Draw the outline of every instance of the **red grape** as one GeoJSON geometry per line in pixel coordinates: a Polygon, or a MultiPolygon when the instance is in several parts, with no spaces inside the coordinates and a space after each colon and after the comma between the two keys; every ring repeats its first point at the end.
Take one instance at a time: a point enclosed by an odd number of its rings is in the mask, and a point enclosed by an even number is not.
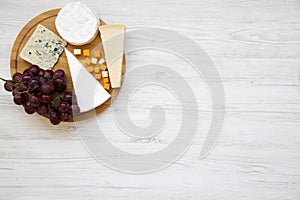
{"type": "Polygon", "coordinates": [[[29,68],[28,68],[24,70],[23,73],[24,74],[29,74],[30,73],[29,68]]]}
{"type": "Polygon", "coordinates": [[[15,94],[13,99],[15,104],[19,105],[23,105],[21,104],[25,103],[26,100],[24,95],[22,94],[15,94]]]}
{"type": "Polygon", "coordinates": [[[29,68],[29,72],[33,75],[34,75],[34,76],[39,74],[40,70],[40,69],[37,65],[33,65],[29,68]]]}
{"type": "Polygon", "coordinates": [[[53,84],[55,88],[55,90],[60,92],[65,90],[66,88],[66,83],[64,79],[60,78],[54,78],[53,80],[53,84]]]}
{"type": "Polygon", "coordinates": [[[77,104],[77,98],[76,94],[73,94],[72,99],[72,104],[77,104]]]}
{"type": "Polygon", "coordinates": [[[73,95],[72,92],[64,92],[63,99],[63,100],[69,102],[67,103],[72,104],[73,95]]]}
{"type": "Polygon", "coordinates": [[[61,116],[61,120],[67,122],[65,121],[69,121],[71,119],[71,115],[67,113],[62,113],[61,116]]]}
{"type": "Polygon", "coordinates": [[[32,77],[32,75],[28,73],[26,73],[22,75],[22,82],[26,84],[29,83],[29,82],[32,77]]]}
{"type": "Polygon", "coordinates": [[[61,119],[58,113],[55,112],[51,114],[50,117],[50,122],[54,125],[58,125],[61,121],[61,119]]]}
{"type": "Polygon", "coordinates": [[[63,112],[67,112],[69,109],[69,103],[67,102],[61,102],[58,108],[59,111],[63,112]]]}
{"type": "Polygon", "coordinates": [[[44,83],[43,83],[41,87],[41,91],[45,94],[49,94],[53,92],[54,91],[54,87],[52,83],[50,82],[46,82],[44,83]]]}
{"type": "Polygon", "coordinates": [[[41,76],[39,77],[40,83],[41,85],[47,81],[47,79],[45,77],[41,76]]]}
{"type": "Polygon", "coordinates": [[[39,78],[37,77],[32,78],[29,82],[28,85],[28,87],[32,90],[34,90],[39,88],[41,84],[39,78]]]}
{"type": "Polygon", "coordinates": [[[43,115],[47,114],[48,110],[48,106],[44,104],[43,104],[39,106],[37,110],[38,114],[43,115]]]}
{"type": "Polygon", "coordinates": [[[36,110],[34,106],[33,106],[28,102],[27,101],[24,105],[25,112],[28,114],[33,114],[36,110]]]}
{"type": "Polygon", "coordinates": [[[80,114],[80,109],[78,105],[73,105],[70,107],[70,111],[71,111],[73,116],[78,116],[76,115],[80,114]]]}
{"type": "Polygon", "coordinates": [[[52,79],[54,74],[55,73],[51,70],[45,70],[44,73],[44,77],[47,79],[52,79]]]}
{"type": "Polygon", "coordinates": [[[51,101],[51,95],[47,94],[43,94],[41,97],[41,102],[44,103],[50,103],[51,101]]]}
{"type": "Polygon", "coordinates": [[[65,72],[63,70],[59,69],[54,72],[54,77],[57,78],[64,78],[65,74],[65,72]]]}
{"type": "Polygon", "coordinates": [[[28,86],[25,84],[21,84],[19,88],[18,87],[19,92],[24,92],[28,90],[28,86]]]}
{"type": "Polygon", "coordinates": [[[36,107],[39,106],[39,105],[41,101],[39,96],[35,94],[31,94],[30,96],[29,94],[29,102],[31,105],[36,107]]]}
{"type": "Polygon", "coordinates": [[[14,83],[11,81],[6,81],[4,85],[5,90],[9,92],[13,91],[14,87],[14,83]]]}
{"type": "Polygon", "coordinates": [[[12,78],[12,80],[16,82],[21,81],[22,77],[22,74],[18,72],[14,74],[12,78]]]}

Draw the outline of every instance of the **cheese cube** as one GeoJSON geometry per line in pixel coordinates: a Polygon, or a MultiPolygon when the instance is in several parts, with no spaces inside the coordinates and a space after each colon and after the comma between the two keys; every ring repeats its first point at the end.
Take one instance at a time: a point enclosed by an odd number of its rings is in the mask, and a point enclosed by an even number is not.
{"type": "Polygon", "coordinates": [[[94,75],[95,79],[100,80],[101,78],[101,74],[96,74],[94,75]]]}
{"type": "Polygon", "coordinates": [[[103,78],[107,78],[108,76],[108,72],[106,71],[102,71],[102,76],[103,78]]]}
{"type": "Polygon", "coordinates": [[[105,63],[105,59],[103,58],[102,57],[99,61],[99,63],[100,65],[105,63]]]}
{"type": "Polygon", "coordinates": [[[85,61],[86,64],[89,65],[91,64],[91,60],[88,58],[86,58],[85,61]]]}
{"type": "Polygon", "coordinates": [[[104,86],[103,84],[104,89],[109,90],[110,88],[110,84],[108,83],[104,83],[104,86]]]}
{"type": "Polygon", "coordinates": [[[94,58],[94,56],[91,60],[92,65],[93,64],[97,64],[97,60],[98,62],[97,58],[94,58]]]}
{"type": "Polygon", "coordinates": [[[100,58],[101,56],[101,55],[100,51],[94,51],[94,57],[96,58],[100,58]]]}
{"type": "Polygon", "coordinates": [[[74,49],[74,55],[81,55],[81,49],[74,49]]]}
{"type": "Polygon", "coordinates": [[[90,66],[88,66],[87,69],[87,71],[91,73],[92,72],[94,71],[94,67],[90,66]]]}
{"type": "Polygon", "coordinates": [[[84,51],[83,49],[83,55],[85,56],[89,56],[90,54],[90,50],[85,49],[84,51]]]}
{"type": "Polygon", "coordinates": [[[100,67],[101,70],[103,71],[107,69],[106,65],[101,64],[100,67]]]}
{"type": "Polygon", "coordinates": [[[100,67],[95,67],[94,70],[95,73],[100,73],[100,67]]]}
{"type": "Polygon", "coordinates": [[[108,77],[104,78],[103,79],[104,84],[105,83],[109,83],[109,81],[108,77]]]}

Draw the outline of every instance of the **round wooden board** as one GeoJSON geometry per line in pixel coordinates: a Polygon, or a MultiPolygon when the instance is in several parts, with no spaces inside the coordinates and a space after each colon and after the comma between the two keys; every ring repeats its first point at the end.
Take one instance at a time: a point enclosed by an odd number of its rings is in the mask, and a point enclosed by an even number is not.
{"type": "MultiPolygon", "coordinates": [[[[10,67],[10,71],[12,76],[15,72],[22,72],[31,65],[31,64],[22,59],[21,59],[19,55],[25,45],[33,33],[36,28],[38,24],[41,24],[59,36],[55,26],[55,20],[58,13],[61,9],[55,9],[43,13],[34,18],[25,25],[18,35],[14,43],[11,54],[10,67]]],[[[54,66],[53,70],[62,69],[65,71],[66,75],[67,87],[67,91],[73,91],[73,86],[71,77],[65,52],[63,52],[58,61],[54,66]]],[[[67,49],[73,52],[74,48],[87,49],[91,51],[96,47],[101,51],[101,58],[104,54],[101,38],[99,34],[91,43],[81,46],[74,46],[70,44],[67,45],[67,49]]],[[[96,108],[96,113],[98,114],[105,110],[109,106],[119,93],[120,88],[116,89],[110,89],[109,93],[111,94],[111,99],[107,100],[104,104],[96,108]]],[[[126,68],[125,54],[123,60],[122,77],[122,81],[123,81],[126,68]]],[[[84,60],[84,56],[76,56],[80,60],[84,60]]],[[[84,115],[85,116],[90,116],[87,114],[82,114],[81,119],[85,119],[84,115]]],[[[101,25],[105,25],[104,21],[100,20],[101,25]]]]}

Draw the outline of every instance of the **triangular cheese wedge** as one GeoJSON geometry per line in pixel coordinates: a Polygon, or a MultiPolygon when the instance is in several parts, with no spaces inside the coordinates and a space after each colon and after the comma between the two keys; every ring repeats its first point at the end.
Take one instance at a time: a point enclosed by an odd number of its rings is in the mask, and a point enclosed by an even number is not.
{"type": "Polygon", "coordinates": [[[107,64],[111,86],[113,88],[119,88],[121,85],[122,68],[123,62],[124,47],[125,33],[125,29],[126,29],[125,25],[117,24],[111,24],[109,25],[104,25],[99,27],[100,32],[104,50],[106,62],[107,64]]]}
{"type": "Polygon", "coordinates": [[[65,48],[65,50],[72,79],[74,90],[77,97],[77,101],[78,105],[80,108],[81,112],[86,112],[91,110],[99,106],[109,99],[110,95],[102,86],[85,68],[80,62],[70,51],[65,48]]]}

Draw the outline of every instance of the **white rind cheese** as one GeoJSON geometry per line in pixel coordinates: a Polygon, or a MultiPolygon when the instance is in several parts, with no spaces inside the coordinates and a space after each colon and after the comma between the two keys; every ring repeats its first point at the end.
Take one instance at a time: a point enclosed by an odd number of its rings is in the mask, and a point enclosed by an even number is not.
{"type": "Polygon", "coordinates": [[[50,69],[52,69],[55,64],[64,50],[64,47],[68,44],[51,31],[42,25],[39,24],[34,32],[22,50],[20,54],[20,57],[30,63],[36,65],[45,70],[50,69]]]}
{"type": "Polygon", "coordinates": [[[98,32],[98,27],[100,23],[98,16],[84,4],[79,2],[71,2],[62,8],[58,14],[55,22],[56,28],[61,37],[69,43],[73,45],[83,45],[91,42],[97,36],[98,32]]]}
{"type": "Polygon", "coordinates": [[[117,24],[113,24],[109,25],[104,25],[99,27],[99,29],[103,45],[105,55],[105,59],[107,64],[111,86],[113,88],[117,88],[121,87],[121,78],[122,74],[123,58],[124,51],[125,29],[126,29],[125,25],[117,24]]]}
{"type": "Polygon", "coordinates": [[[66,54],[71,75],[74,89],[77,99],[78,106],[80,107],[81,112],[86,112],[91,110],[99,106],[105,102],[111,97],[110,95],[95,78],[91,75],[74,55],[67,49],[65,49],[66,54]]]}

